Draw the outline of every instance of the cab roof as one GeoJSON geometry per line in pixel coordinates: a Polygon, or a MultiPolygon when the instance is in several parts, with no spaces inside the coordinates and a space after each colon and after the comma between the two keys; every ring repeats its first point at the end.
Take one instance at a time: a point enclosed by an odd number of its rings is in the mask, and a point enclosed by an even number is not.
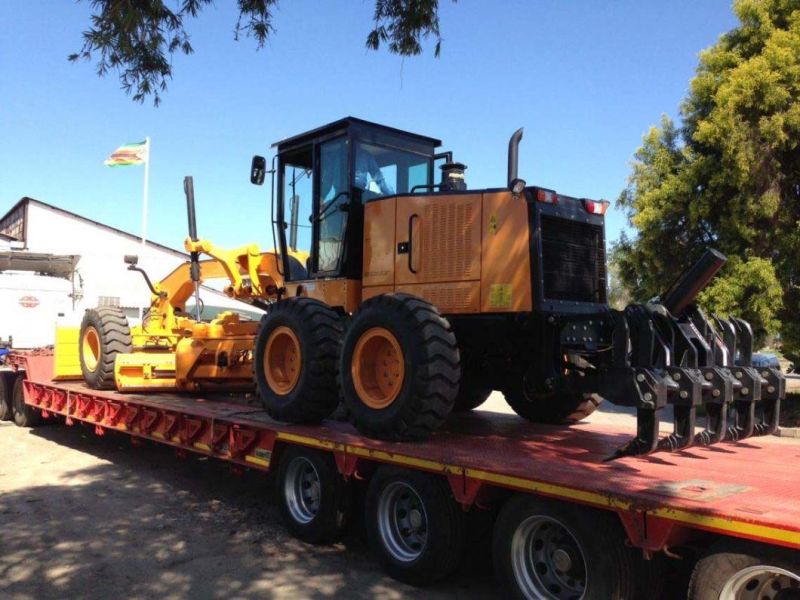
{"type": "Polygon", "coordinates": [[[381,132],[396,137],[401,137],[415,143],[435,148],[441,146],[441,141],[437,139],[420,135],[349,116],[304,133],[281,140],[272,144],[273,148],[277,147],[279,153],[294,149],[314,141],[330,137],[350,131],[354,131],[358,134],[364,132],[381,132]]]}

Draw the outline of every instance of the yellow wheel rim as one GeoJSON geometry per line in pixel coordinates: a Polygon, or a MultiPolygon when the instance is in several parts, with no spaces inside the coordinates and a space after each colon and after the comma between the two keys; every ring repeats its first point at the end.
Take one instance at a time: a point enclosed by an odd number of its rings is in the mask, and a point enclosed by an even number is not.
{"type": "Polygon", "coordinates": [[[301,364],[301,353],[299,340],[293,331],[289,327],[280,326],[271,333],[267,341],[263,362],[264,370],[268,384],[275,393],[282,395],[290,393],[295,387],[300,376],[301,364]]]}
{"type": "Polygon", "coordinates": [[[351,374],[357,394],[363,403],[372,409],[382,409],[388,407],[396,400],[402,387],[404,376],[404,363],[402,351],[396,338],[387,328],[375,327],[368,330],[361,336],[356,344],[351,365],[351,374]]]}
{"type": "Polygon", "coordinates": [[[81,352],[85,366],[89,371],[94,372],[97,368],[100,356],[100,339],[97,330],[93,327],[87,327],[84,333],[81,345],[81,352]]]}

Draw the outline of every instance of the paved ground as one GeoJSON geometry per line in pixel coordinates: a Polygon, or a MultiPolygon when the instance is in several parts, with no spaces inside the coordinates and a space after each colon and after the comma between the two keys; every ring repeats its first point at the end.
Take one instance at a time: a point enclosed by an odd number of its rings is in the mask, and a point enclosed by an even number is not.
{"type": "MultiPolygon", "coordinates": [[[[0,421],[0,597],[17,599],[108,598],[327,598],[331,597],[400,599],[420,596],[420,591],[384,577],[363,538],[363,526],[356,522],[345,542],[329,547],[311,547],[291,538],[281,523],[268,476],[256,472],[237,477],[223,463],[198,457],[179,459],[170,448],[147,443],[131,451],[129,437],[112,433],[98,438],[90,427],[54,425],[28,430],[0,421]]],[[[485,540],[472,545],[475,553],[455,577],[423,592],[426,598],[489,598],[498,594],[490,571],[485,540]]],[[[633,432],[632,416],[598,411],[592,419],[606,421],[628,420],[633,432]]],[[[483,408],[505,412],[509,410],[500,396],[495,394],[483,408]]]]}

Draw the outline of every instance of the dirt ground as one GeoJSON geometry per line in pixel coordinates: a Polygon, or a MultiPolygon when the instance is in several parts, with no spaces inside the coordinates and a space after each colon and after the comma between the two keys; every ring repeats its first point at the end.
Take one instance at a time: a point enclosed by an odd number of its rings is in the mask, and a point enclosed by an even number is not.
{"type": "MultiPolygon", "coordinates": [[[[199,457],[178,458],[172,449],[148,443],[133,449],[127,436],[112,433],[98,438],[89,427],[54,424],[28,430],[0,421],[0,443],[3,449],[0,464],[0,597],[14,599],[115,598],[147,599],[156,598],[194,599],[213,598],[378,598],[397,599],[418,597],[421,591],[386,577],[367,547],[361,523],[355,522],[345,542],[327,547],[309,546],[292,538],[281,523],[269,476],[255,472],[235,476],[224,463],[199,457]]],[[[424,591],[425,598],[491,598],[498,594],[485,551],[451,579],[424,591]]]]}
{"type": "MultiPolygon", "coordinates": [[[[133,448],[127,436],[111,433],[97,438],[90,427],[53,424],[28,430],[0,421],[0,597],[16,599],[109,598],[172,598],[179,599],[228,598],[413,598],[488,598],[500,595],[491,572],[486,539],[473,541],[466,563],[453,578],[422,591],[386,578],[367,546],[361,522],[355,521],[343,543],[327,547],[309,546],[292,538],[280,521],[270,477],[255,471],[236,476],[225,463],[195,456],[180,459],[171,448],[149,443],[133,448]]],[[[633,416],[604,411],[593,414],[592,421],[629,421],[633,432],[633,416]]],[[[510,410],[498,393],[481,408],[503,412],[510,410]]]]}

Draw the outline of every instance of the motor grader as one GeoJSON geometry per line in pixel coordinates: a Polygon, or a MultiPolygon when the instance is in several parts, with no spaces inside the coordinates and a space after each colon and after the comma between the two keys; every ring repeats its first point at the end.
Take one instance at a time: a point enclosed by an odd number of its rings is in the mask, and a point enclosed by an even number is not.
{"type": "MultiPolygon", "coordinates": [[[[262,320],[256,340],[254,362],[258,393],[272,417],[291,422],[313,422],[328,417],[342,399],[357,429],[371,436],[395,440],[422,439],[438,428],[452,411],[477,408],[493,390],[500,390],[514,411],[533,422],[571,423],[591,414],[601,399],[637,408],[637,435],[613,457],[669,450],[774,432],[786,383],[779,370],[751,368],[753,334],[747,322],[706,317],[693,301],[726,260],[711,249],[657,300],[618,311],[608,308],[604,221],[608,202],[568,196],[543,187],[531,186],[517,176],[521,128],[509,140],[507,179],[503,188],[467,190],[464,168],[449,152],[437,153],[438,140],[350,117],[276,143],[272,169],[272,225],[277,247],[277,269],[284,282],[262,320]],[[659,413],[666,405],[674,406],[674,433],[659,440],[659,413]],[[309,253],[303,270],[292,269],[290,256],[299,246],[309,253]],[[705,407],[706,427],[696,432],[696,411],[705,407]],[[434,182],[434,166],[440,162],[441,180],[434,182]]],[[[267,160],[257,155],[251,164],[251,183],[263,184],[267,171],[267,160]]]]}
{"type": "MultiPolygon", "coordinates": [[[[264,310],[283,282],[277,274],[277,255],[273,252],[261,252],[255,243],[231,250],[221,249],[208,240],[197,239],[193,179],[187,176],[184,183],[187,200],[189,233],[184,245],[191,258],[157,283],[153,283],[145,271],[137,266],[137,256],[125,256],[129,269],[142,274],[151,292],[151,305],[139,326],[130,327],[122,310],[113,306],[86,310],[79,333],[79,355],[82,377],[90,387],[97,389],[114,389],[124,392],[157,391],[250,391],[254,389],[252,357],[258,321],[243,319],[237,311],[224,311],[205,323],[201,318],[200,286],[205,281],[223,278],[227,283],[222,291],[229,297],[264,310]],[[196,311],[193,316],[186,312],[186,305],[194,295],[196,311]],[[200,260],[200,255],[208,255],[210,259],[200,260]]],[[[304,254],[291,252],[288,257],[299,265],[307,258],[304,254]]]]}
{"type": "Polygon", "coordinates": [[[637,433],[612,458],[774,433],[786,382],[778,369],[754,369],[751,365],[753,335],[747,322],[706,316],[693,301],[726,260],[710,249],[657,300],[618,311],[608,308],[604,216],[609,202],[568,196],[543,187],[529,185],[517,175],[521,128],[509,140],[507,181],[503,187],[468,191],[464,166],[449,152],[437,152],[438,140],[349,117],[277,143],[271,170],[262,156],[252,158],[250,182],[260,185],[272,173],[272,227],[277,249],[263,255],[251,246],[228,253],[197,239],[190,202],[190,235],[185,244],[193,259],[152,289],[153,305],[141,327],[126,337],[126,324],[106,308],[87,312],[81,332],[81,359],[87,383],[107,387],[113,375],[121,392],[148,389],[249,388],[254,374],[257,391],[269,415],[279,420],[302,423],[324,420],[343,402],[354,425],[366,435],[391,440],[418,440],[431,435],[453,411],[473,410],[497,389],[516,413],[532,422],[569,424],[588,416],[603,399],[637,409],[637,433]],[[243,323],[230,313],[206,324],[185,314],[185,302],[212,271],[230,278],[227,294],[265,308],[261,323],[243,323]],[[674,407],[674,433],[659,439],[659,413],[667,405],[674,407]],[[706,426],[696,432],[696,412],[703,406],[706,426]],[[439,183],[433,180],[437,162],[442,173],[439,183]],[[213,256],[211,261],[198,261],[200,252],[213,256]]]}

